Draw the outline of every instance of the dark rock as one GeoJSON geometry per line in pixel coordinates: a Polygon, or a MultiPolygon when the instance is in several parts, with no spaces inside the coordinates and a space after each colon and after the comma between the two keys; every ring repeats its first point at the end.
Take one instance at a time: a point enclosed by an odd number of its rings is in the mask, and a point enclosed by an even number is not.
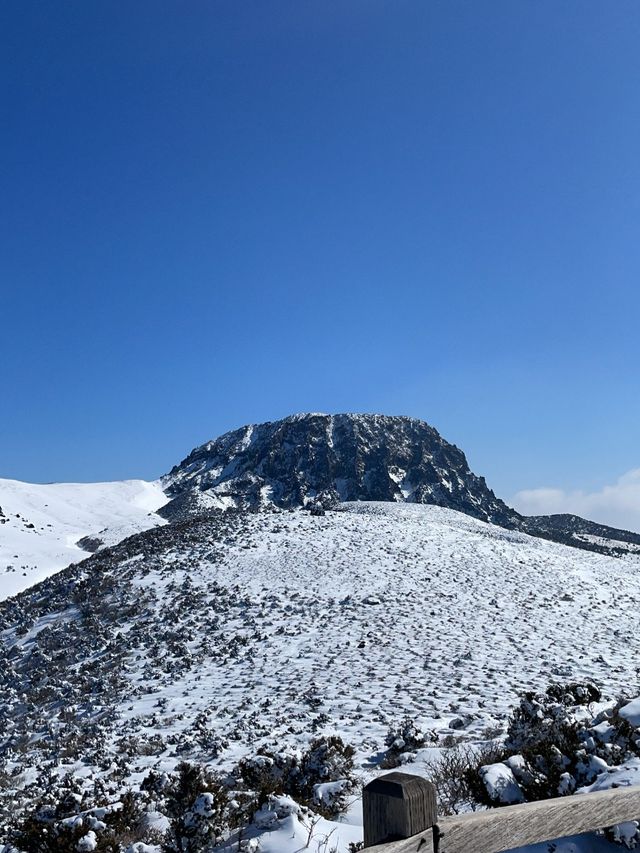
{"type": "MultiPolygon", "coordinates": [[[[472,473],[461,450],[445,441],[434,428],[422,421],[406,417],[346,414],[338,415],[309,414],[292,416],[279,421],[243,427],[197,448],[164,478],[166,492],[180,503],[180,516],[197,493],[206,495],[208,506],[262,509],[271,506],[287,509],[311,503],[327,509],[343,501],[391,501],[433,504],[461,511],[480,519],[515,528],[519,516],[495,496],[483,479],[472,473]]],[[[170,505],[162,510],[165,517],[173,512],[170,505]]]]}

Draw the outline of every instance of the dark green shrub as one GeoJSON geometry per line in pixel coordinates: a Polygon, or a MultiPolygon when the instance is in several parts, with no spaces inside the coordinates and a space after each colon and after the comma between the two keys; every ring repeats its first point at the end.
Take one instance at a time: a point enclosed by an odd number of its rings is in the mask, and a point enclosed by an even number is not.
{"type": "Polygon", "coordinates": [[[292,797],[299,803],[310,807],[326,816],[335,815],[344,808],[347,789],[352,785],[355,750],[336,735],[314,739],[305,753],[274,753],[262,747],[255,756],[241,760],[238,772],[244,784],[255,793],[259,805],[265,803],[271,795],[286,794],[292,797]],[[329,799],[316,797],[316,785],[343,781],[347,782],[341,791],[342,797],[336,790],[329,799]]]}
{"type": "MultiPolygon", "coordinates": [[[[163,799],[163,810],[170,820],[170,826],[165,837],[164,849],[173,853],[196,853],[216,841],[222,834],[227,825],[227,814],[229,799],[227,790],[217,775],[199,765],[182,762],[176,769],[176,773],[162,789],[163,799]]],[[[157,776],[148,783],[149,788],[158,782],[157,776]]]]}

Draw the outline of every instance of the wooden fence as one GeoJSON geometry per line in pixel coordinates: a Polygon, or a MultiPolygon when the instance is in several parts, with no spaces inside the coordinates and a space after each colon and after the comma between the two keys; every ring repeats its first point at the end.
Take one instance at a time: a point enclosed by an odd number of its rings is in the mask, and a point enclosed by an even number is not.
{"type": "Polygon", "coordinates": [[[518,805],[514,805],[456,816],[438,817],[435,788],[429,781],[421,777],[393,771],[374,780],[365,787],[363,793],[364,836],[365,848],[372,853],[494,853],[567,836],[598,830],[621,822],[640,819],[640,787],[627,787],[581,795],[574,795],[518,805]]]}

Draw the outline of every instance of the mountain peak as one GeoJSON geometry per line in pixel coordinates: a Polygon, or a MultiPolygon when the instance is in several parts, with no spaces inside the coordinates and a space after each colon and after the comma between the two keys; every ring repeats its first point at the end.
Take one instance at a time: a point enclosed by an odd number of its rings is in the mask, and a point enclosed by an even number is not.
{"type": "Polygon", "coordinates": [[[433,504],[459,510],[480,519],[512,527],[518,515],[496,498],[483,479],[472,473],[463,452],[442,438],[432,426],[416,418],[378,414],[343,413],[339,414],[298,413],[276,421],[242,426],[196,448],[163,479],[165,490],[174,499],[167,509],[168,514],[190,508],[284,509],[303,506],[310,501],[331,505],[347,501],[387,501],[433,504]]]}

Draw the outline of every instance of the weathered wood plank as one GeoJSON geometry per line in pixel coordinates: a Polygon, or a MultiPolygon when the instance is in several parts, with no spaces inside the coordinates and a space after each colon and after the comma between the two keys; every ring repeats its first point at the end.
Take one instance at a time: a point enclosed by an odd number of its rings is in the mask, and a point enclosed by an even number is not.
{"type": "MultiPolygon", "coordinates": [[[[439,836],[437,853],[498,853],[513,848],[597,830],[623,821],[640,819],[640,787],[629,787],[582,795],[576,795],[439,819],[437,825],[439,836]]],[[[431,832],[427,831],[408,839],[367,848],[368,853],[436,853],[431,832]]]]}
{"type": "Polygon", "coordinates": [[[399,772],[391,772],[374,780],[363,789],[363,814],[365,847],[396,839],[404,839],[433,826],[437,819],[437,807],[435,787],[425,778],[399,772]]]}
{"type": "Polygon", "coordinates": [[[570,796],[532,803],[512,806],[467,816],[442,819],[438,824],[440,834],[439,853],[461,853],[472,850],[478,853],[496,853],[516,847],[596,830],[619,822],[640,818],[640,788],[624,788],[591,794],[570,796]]]}

